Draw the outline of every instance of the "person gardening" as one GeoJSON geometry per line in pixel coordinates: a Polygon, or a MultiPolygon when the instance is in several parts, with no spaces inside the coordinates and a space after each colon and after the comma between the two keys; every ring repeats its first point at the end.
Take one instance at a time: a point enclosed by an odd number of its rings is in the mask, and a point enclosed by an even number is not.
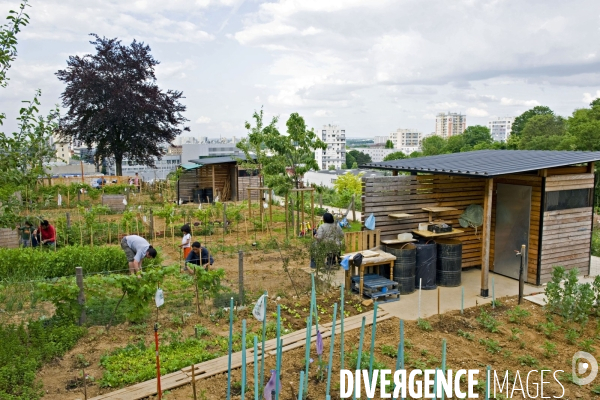
{"type": "Polygon", "coordinates": [[[132,275],[137,275],[138,272],[141,272],[143,259],[147,257],[154,259],[157,255],[157,251],[143,238],[137,235],[127,235],[121,241],[121,246],[125,253],[129,266],[129,270],[132,275]]]}
{"type": "Polygon", "coordinates": [[[191,270],[187,267],[187,264],[202,265],[207,272],[209,265],[213,264],[214,260],[210,255],[208,250],[206,248],[202,247],[200,242],[194,242],[191,246],[191,251],[187,257],[186,256],[184,267],[182,272],[185,272],[192,275],[195,273],[191,270]]]}
{"type": "Polygon", "coordinates": [[[55,245],[56,239],[56,231],[54,227],[50,224],[48,220],[43,220],[40,225],[33,233],[32,243],[33,247],[37,247],[39,245],[45,245],[50,246],[55,245]]]}
{"type": "Polygon", "coordinates": [[[22,247],[30,247],[32,240],[33,230],[33,226],[31,222],[27,221],[25,221],[25,223],[19,229],[21,235],[21,239],[22,247]]]}
{"type": "Polygon", "coordinates": [[[316,268],[315,256],[320,258],[322,252],[326,251],[327,265],[332,266],[338,263],[341,254],[342,242],[344,238],[344,234],[342,229],[339,225],[335,223],[334,216],[330,213],[325,213],[323,216],[323,223],[318,228],[314,236],[316,240],[312,249],[314,256],[311,260],[311,268],[316,268]]]}

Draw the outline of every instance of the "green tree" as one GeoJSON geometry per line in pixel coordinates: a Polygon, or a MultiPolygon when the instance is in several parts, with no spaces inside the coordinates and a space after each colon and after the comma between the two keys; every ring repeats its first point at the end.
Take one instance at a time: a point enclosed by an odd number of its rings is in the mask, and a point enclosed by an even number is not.
{"type": "Polygon", "coordinates": [[[409,158],[417,158],[423,156],[423,153],[419,151],[416,151],[412,152],[409,156],[409,158]]]}
{"type": "Polygon", "coordinates": [[[357,150],[352,150],[348,152],[347,153],[347,154],[351,154],[352,156],[358,164],[359,165],[361,165],[372,162],[371,156],[357,150]]]}
{"type": "Polygon", "coordinates": [[[357,175],[352,174],[351,172],[348,172],[343,175],[339,176],[334,183],[334,187],[337,192],[341,194],[345,191],[348,191],[353,194],[357,195],[361,195],[362,191],[362,181],[361,177],[365,174],[362,172],[357,175]]]}
{"type": "Polygon", "coordinates": [[[537,115],[530,118],[525,125],[519,141],[519,150],[555,150],[560,149],[563,141],[566,137],[566,122],[564,118],[549,113],[544,115],[537,115]]]}
{"type": "Polygon", "coordinates": [[[446,140],[442,137],[435,135],[427,137],[422,140],[422,154],[425,156],[429,156],[443,154],[445,150],[446,144],[446,140]]]}
{"type": "Polygon", "coordinates": [[[353,162],[352,167],[352,169],[356,169],[358,168],[358,164],[355,160],[355,162],[353,162]]]}
{"type": "Polygon", "coordinates": [[[248,131],[248,136],[235,145],[244,153],[245,159],[237,159],[242,168],[257,172],[261,175],[263,175],[260,165],[266,165],[269,161],[269,155],[267,151],[266,141],[268,137],[279,133],[276,126],[279,118],[274,116],[269,124],[265,125],[264,120],[264,112],[262,107],[259,112],[255,111],[252,117],[256,123],[253,127],[249,121],[245,121],[245,127],[248,131]]]}
{"type": "Polygon", "coordinates": [[[348,169],[346,163],[342,163],[341,165],[341,169],[343,170],[348,169]]]}
{"type": "Polygon", "coordinates": [[[328,166],[328,170],[334,170],[336,169],[334,165],[332,164],[328,166]]]}
{"type": "Polygon", "coordinates": [[[465,146],[464,135],[462,134],[458,134],[460,135],[453,135],[449,137],[446,140],[445,146],[443,150],[444,153],[457,153],[462,151],[465,146]]]}
{"type": "Polygon", "coordinates": [[[554,115],[554,113],[549,107],[545,106],[536,106],[531,109],[526,111],[514,119],[511,129],[511,135],[520,136],[528,120],[533,117],[539,115],[554,115]]]}
{"type": "Polygon", "coordinates": [[[393,149],[394,147],[394,145],[392,141],[388,139],[385,144],[385,148],[388,149],[393,149]]]}
{"type": "MultiPolygon", "coordinates": [[[[351,153],[347,151],[346,154],[346,165],[348,166],[352,166],[356,163],[356,160],[352,154],[349,154],[351,153]]],[[[355,167],[351,167],[353,168],[355,167]]]]}
{"type": "Polygon", "coordinates": [[[462,135],[464,144],[464,147],[468,148],[465,150],[468,151],[474,149],[477,145],[481,144],[485,146],[489,146],[493,143],[493,139],[491,135],[488,127],[480,125],[474,125],[466,128],[462,135]]]}
{"type": "MultiPolygon", "coordinates": [[[[25,0],[20,4],[19,11],[11,10],[6,18],[9,22],[0,26],[0,87],[6,87],[8,83],[8,79],[6,75],[17,55],[17,35],[23,27],[25,27],[29,22],[29,16],[24,11],[27,6],[28,8],[28,0],[25,0]]],[[[3,112],[0,116],[0,121],[5,118],[3,112]]]]}
{"type": "Polygon", "coordinates": [[[568,120],[568,134],[563,146],[570,150],[593,151],[600,151],[600,99],[597,99],[590,103],[591,108],[578,109],[574,111],[572,115],[568,120]]]}
{"type": "Polygon", "coordinates": [[[407,157],[402,151],[398,151],[396,152],[391,153],[384,157],[383,161],[390,161],[395,160],[408,158],[407,157]]]}

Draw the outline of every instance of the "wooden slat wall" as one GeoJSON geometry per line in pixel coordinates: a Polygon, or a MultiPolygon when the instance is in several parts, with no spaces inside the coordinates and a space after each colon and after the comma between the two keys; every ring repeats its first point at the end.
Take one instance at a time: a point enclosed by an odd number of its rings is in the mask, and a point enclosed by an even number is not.
{"type": "MultiPolygon", "coordinates": [[[[213,188],[213,165],[207,165],[193,170],[188,170],[181,174],[179,184],[179,197],[184,200],[193,199],[193,192],[197,189],[213,188]]],[[[219,195],[221,201],[229,201],[232,197],[232,190],[236,187],[231,181],[233,175],[231,174],[232,163],[224,163],[220,164],[214,164],[214,171],[215,183],[214,187],[213,198],[219,195]],[[229,182],[229,196],[225,199],[221,198],[226,182],[229,182]]]]}
{"type": "MultiPolygon", "coordinates": [[[[458,218],[469,204],[483,204],[484,179],[439,175],[420,176],[363,177],[363,198],[362,205],[363,220],[372,213],[376,216],[376,227],[381,233],[381,240],[394,239],[400,233],[409,232],[413,229],[418,229],[418,224],[428,221],[429,213],[421,209],[425,207],[438,206],[454,207],[458,210],[433,214],[434,218],[443,219],[459,229],[458,218]],[[399,219],[392,219],[387,216],[393,213],[409,213],[411,217],[399,219]]],[[[474,229],[468,227],[463,234],[449,237],[463,242],[463,254],[462,267],[468,267],[481,265],[481,230],[476,235],[474,229]]]]}
{"type": "MultiPolygon", "coordinates": [[[[544,223],[542,241],[541,268],[541,283],[548,282],[551,278],[551,274],[553,266],[562,266],[568,269],[577,268],[580,273],[587,274],[589,270],[590,261],[591,234],[593,211],[592,207],[581,208],[544,212],[544,223]]],[[[570,190],[577,189],[593,188],[594,182],[594,174],[579,174],[573,175],[549,176],[546,180],[546,191],[570,190]]]]}
{"type": "MultiPolygon", "coordinates": [[[[262,181],[260,176],[245,176],[238,178],[238,200],[247,200],[248,198],[247,187],[262,187],[262,181]]],[[[259,200],[260,191],[254,189],[251,193],[252,200],[259,200]]]]}
{"type": "Polygon", "coordinates": [[[542,178],[537,176],[519,175],[505,175],[494,179],[492,214],[491,240],[490,251],[490,270],[493,270],[494,262],[495,240],[495,231],[496,213],[497,197],[496,195],[498,183],[528,186],[532,187],[529,239],[528,258],[528,264],[526,282],[534,284],[537,282],[537,272],[539,240],[539,232],[541,209],[542,183],[542,178]]]}

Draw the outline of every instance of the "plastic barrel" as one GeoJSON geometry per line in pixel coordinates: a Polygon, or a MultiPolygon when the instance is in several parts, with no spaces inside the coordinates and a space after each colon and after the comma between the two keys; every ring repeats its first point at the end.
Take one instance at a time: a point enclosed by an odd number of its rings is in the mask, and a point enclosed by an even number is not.
{"type": "Polygon", "coordinates": [[[387,245],[385,251],[397,257],[394,264],[393,277],[394,281],[398,282],[399,290],[401,294],[409,294],[415,292],[415,280],[416,258],[416,246],[412,244],[396,244],[392,245],[387,245]]]}
{"type": "Polygon", "coordinates": [[[213,192],[212,188],[204,188],[203,191],[203,195],[202,202],[205,203],[205,202],[212,203],[213,201],[213,192]]]}
{"type": "Polygon", "coordinates": [[[424,290],[432,290],[437,288],[436,279],[436,258],[437,248],[435,243],[420,243],[415,245],[416,249],[416,262],[415,283],[415,287],[419,289],[419,283],[421,280],[421,288],[424,290]]]}
{"type": "Polygon", "coordinates": [[[441,286],[452,287],[461,286],[462,260],[462,242],[450,239],[441,239],[436,241],[437,248],[436,279],[436,283],[441,286]]]}

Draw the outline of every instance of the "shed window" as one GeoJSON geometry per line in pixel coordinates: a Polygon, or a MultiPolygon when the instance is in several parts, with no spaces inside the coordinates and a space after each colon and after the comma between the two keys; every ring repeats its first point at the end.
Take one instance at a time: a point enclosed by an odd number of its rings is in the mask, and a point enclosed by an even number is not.
{"type": "Polygon", "coordinates": [[[574,190],[568,190],[549,192],[546,193],[546,200],[545,211],[553,211],[578,208],[591,207],[591,189],[576,189],[574,190]]]}

